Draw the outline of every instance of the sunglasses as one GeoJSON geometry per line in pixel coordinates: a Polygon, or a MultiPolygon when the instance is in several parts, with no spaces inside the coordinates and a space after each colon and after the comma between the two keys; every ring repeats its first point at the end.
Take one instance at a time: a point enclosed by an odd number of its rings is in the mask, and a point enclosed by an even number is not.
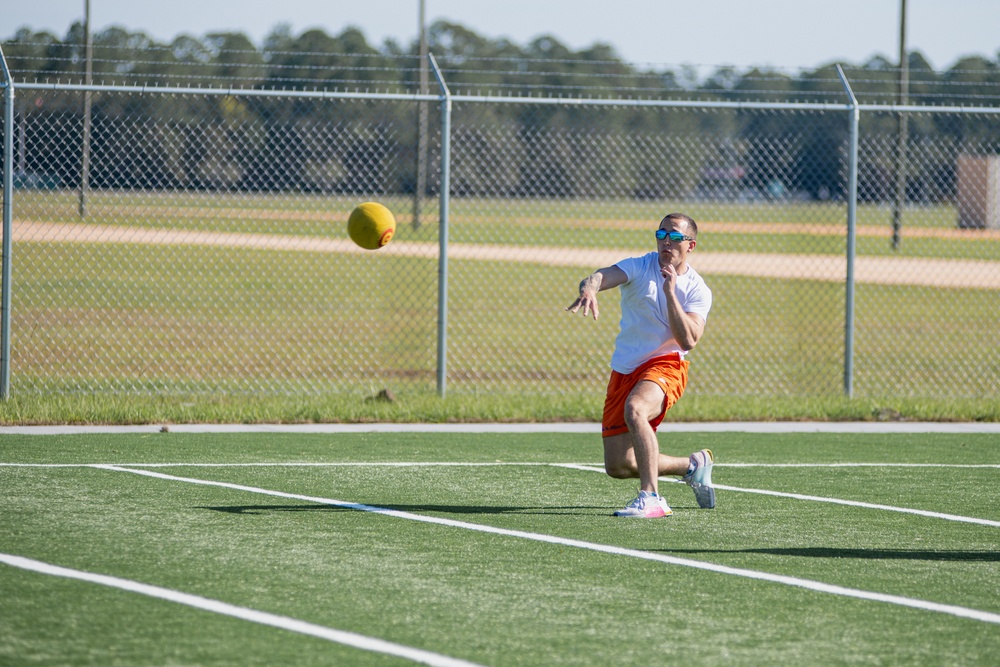
{"type": "Polygon", "coordinates": [[[669,231],[665,229],[658,229],[655,233],[656,240],[664,240],[669,238],[671,242],[691,241],[695,240],[693,237],[685,235],[683,233],[676,231],[669,231]]]}

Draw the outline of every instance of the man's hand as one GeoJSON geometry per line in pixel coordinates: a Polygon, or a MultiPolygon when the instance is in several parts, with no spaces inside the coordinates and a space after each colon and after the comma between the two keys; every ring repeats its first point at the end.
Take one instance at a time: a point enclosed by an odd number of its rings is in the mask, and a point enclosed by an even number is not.
{"type": "Polygon", "coordinates": [[[597,294],[602,285],[603,277],[600,272],[595,272],[582,281],[579,286],[580,295],[566,310],[573,313],[577,313],[582,306],[584,316],[589,315],[592,309],[594,321],[598,319],[599,313],[597,294]]]}
{"type": "Polygon", "coordinates": [[[661,266],[661,274],[664,279],[663,289],[665,294],[674,294],[676,287],[676,283],[678,275],[675,268],[672,264],[668,264],[665,268],[661,266]]]}
{"type": "Polygon", "coordinates": [[[589,291],[582,291],[580,295],[566,310],[575,314],[582,306],[584,316],[589,315],[591,308],[593,312],[593,319],[597,320],[599,316],[599,310],[597,296],[596,292],[587,290],[589,291]]]}
{"type": "Polygon", "coordinates": [[[598,319],[599,313],[597,296],[598,292],[617,287],[627,282],[627,276],[624,271],[617,266],[611,266],[597,270],[581,282],[579,286],[579,296],[566,310],[576,314],[582,306],[585,317],[592,309],[594,321],[598,319]]]}

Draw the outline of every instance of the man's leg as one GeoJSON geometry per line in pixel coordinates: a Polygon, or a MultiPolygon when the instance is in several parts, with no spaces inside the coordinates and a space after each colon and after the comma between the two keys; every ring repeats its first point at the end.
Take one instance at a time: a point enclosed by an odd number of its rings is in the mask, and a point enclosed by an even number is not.
{"type": "Polygon", "coordinates": [[[654,382],[640,381],[633,389],[625,403],[625,420],[630,432],[604,438],[605,468],[608,475],[618,478],[630,478],[639,477],[642,490],[656,493],[658,488],[658,476],[669,475],[682,476],[688,471],[689,459],[660,455],[656,433],[650,425],[649,420],[656,418],[661,412],[665,395],[662,389],[654,382]]]}
{"type": "Polygon", "coordinates": [[[656,434],[648,422],[661,411],[664,394],[661,388],[653,382],[640,381],[629,395],[625,405],[625,420],[631,435],[638,474],[640,481],[640,490],[654,493],[658,493],[658,471],[659,447],[656,434]]]}

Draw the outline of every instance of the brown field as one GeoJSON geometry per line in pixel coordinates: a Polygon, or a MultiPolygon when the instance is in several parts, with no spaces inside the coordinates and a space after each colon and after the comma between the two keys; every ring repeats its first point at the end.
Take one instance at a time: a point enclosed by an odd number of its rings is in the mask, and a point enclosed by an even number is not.
{"type": "MultiPolygon", "coordinates": [[[[131,228],[105,225],[91,225],[20,221],[13,224],[13,241],[18,242],[92,243],[130,243],[146,245],[195,245],[292,251],[357,254],[366,252],[347,240],[282,235],[131,228]]],[[[875,257],[857,257],[855,264],[855,279],[860,283],[912,285],[953,288],[1000,289],[1000,262],[964,260],[875,257]]],[[[692,263],[700,273],[842,282],[846,274],[846,259],[838,256],[807,254],[706,253],[693,256],[692,263]]],[[[546,247],[453,243],[449,245],[449,258],[461,260],[524,262],[557,266],[604,267],[632,254],[635,250],[546,247]]],[[[843,227],[834,225],[719,223],[707,222],[704,227],[707,231],[828,234],[844,235],[843,227]]],[[[438,257],[438,243],[405,242],[398,241],[378,251],[385,255],[430,258],[438,257]]],[[[907,235],[943,238],[968,238],[973,234],[1000,239],[1000,231],[985,230],[908,229],[907,235]]],[[[858,234],[886,237],[891,232],[882,228],[863,228],[858,234]]]]}

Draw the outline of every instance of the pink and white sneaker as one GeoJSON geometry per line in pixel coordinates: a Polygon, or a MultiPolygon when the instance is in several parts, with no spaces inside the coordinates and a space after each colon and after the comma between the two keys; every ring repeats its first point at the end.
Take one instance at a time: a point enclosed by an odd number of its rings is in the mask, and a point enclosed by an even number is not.
{"type": "Polygon", "coordinates": [[[638,496],[629,503],[621,510],[615,511],[613,515],[617,517],[646,518],[656,518],[669,516],[673,514],[673,511],[662,496],[645,491],[640,491],[638,496]]]}

